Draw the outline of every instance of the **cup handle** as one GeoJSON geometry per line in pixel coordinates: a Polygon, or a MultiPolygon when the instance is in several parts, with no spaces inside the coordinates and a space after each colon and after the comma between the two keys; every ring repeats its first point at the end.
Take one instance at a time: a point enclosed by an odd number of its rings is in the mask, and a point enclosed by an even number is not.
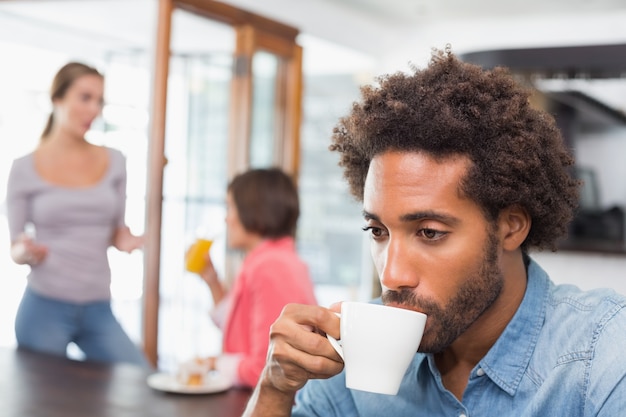
{"type": "Polygon", "coordinates": [[[327,334],[326,336],[329,341],[331,345],[339,355],[341,359],[345,361],[342,348],[341,343],[340,341],[327,334]]]}
{"type": "MultiPolygon", "coordinates": [[[[345,361],[342,347],[341,343],[342,342],[329,335],[327,333],[326,336],[334,350],[338,353],[341,358],[341,359],[345,361]]],[[[341,317],[340,313],[334,313],[339,317],[341,317]]]]}

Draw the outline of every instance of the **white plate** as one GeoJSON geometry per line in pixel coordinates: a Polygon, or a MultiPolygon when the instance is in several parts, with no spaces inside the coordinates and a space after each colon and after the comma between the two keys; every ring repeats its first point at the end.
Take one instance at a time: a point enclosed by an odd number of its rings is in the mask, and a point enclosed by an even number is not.
{"type": "Polygon", "coordinates": [[[147,383],[151,388],[161,391],[174,393],[193,394],[203,394],[223,392],[229,389],[232,384],[218,374],[213,374],[205,379],[204,385],[194,386],[190,386],[179,383],[175,375],[163,372],[161,373],[155,373],[148,376],[147,383]]]}

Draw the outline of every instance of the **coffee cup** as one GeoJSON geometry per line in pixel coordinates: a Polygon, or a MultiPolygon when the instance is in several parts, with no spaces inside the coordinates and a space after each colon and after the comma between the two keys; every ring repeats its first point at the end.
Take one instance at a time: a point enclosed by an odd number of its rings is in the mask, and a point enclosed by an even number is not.
{"type": "Polygon", "coordinates": [[[185,261],[186,269],[191,272],[197,273],[201,272],[204,268],[206,262],[205,258],[212,245],[213,241],[208,239],[198,238],[190,247],[186,254],[185,261]]]}
{"type": "Polygon", "coordinates": [[[340,340],[327,335],[328,340],[344,361],[346,384],[347,388],[389,395],[396,395],[405,374],[418,349],[423,333],[427,316],[420,312],[378,304],[358,302],[343,302],[341,306],[340,321],[340,340]]]}

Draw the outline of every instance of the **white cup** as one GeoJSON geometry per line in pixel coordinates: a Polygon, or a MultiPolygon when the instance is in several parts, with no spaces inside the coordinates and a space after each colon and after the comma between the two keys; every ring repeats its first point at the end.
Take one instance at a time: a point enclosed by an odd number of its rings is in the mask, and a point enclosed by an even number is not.
{"type": "Polygon", "coordinates": [[[419,312],[376,304],[357,302],[343,302],[341,306],[340,341],[326,335],[329,341],[344,361],[345,366],[346,384],[348,388],[396,396],[402,380],[420,344],[427,316],[419,312]]]}

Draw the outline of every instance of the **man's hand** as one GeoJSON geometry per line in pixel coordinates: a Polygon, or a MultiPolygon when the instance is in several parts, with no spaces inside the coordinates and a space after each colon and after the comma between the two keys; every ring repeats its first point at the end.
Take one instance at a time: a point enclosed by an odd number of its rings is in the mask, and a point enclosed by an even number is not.
{"type": "Polygon", "coordinates": [[[338,374],[343,368],[343,362],[324,335],[327,333],[339,339],[339,319],[331,310],[317,306],[288,304],[271,328],[267,363],[259,382],[244,414],[249,417],[270,416],[275,417],[290,416],[295,394],[310,379],[324,379],[338,374]]]}

